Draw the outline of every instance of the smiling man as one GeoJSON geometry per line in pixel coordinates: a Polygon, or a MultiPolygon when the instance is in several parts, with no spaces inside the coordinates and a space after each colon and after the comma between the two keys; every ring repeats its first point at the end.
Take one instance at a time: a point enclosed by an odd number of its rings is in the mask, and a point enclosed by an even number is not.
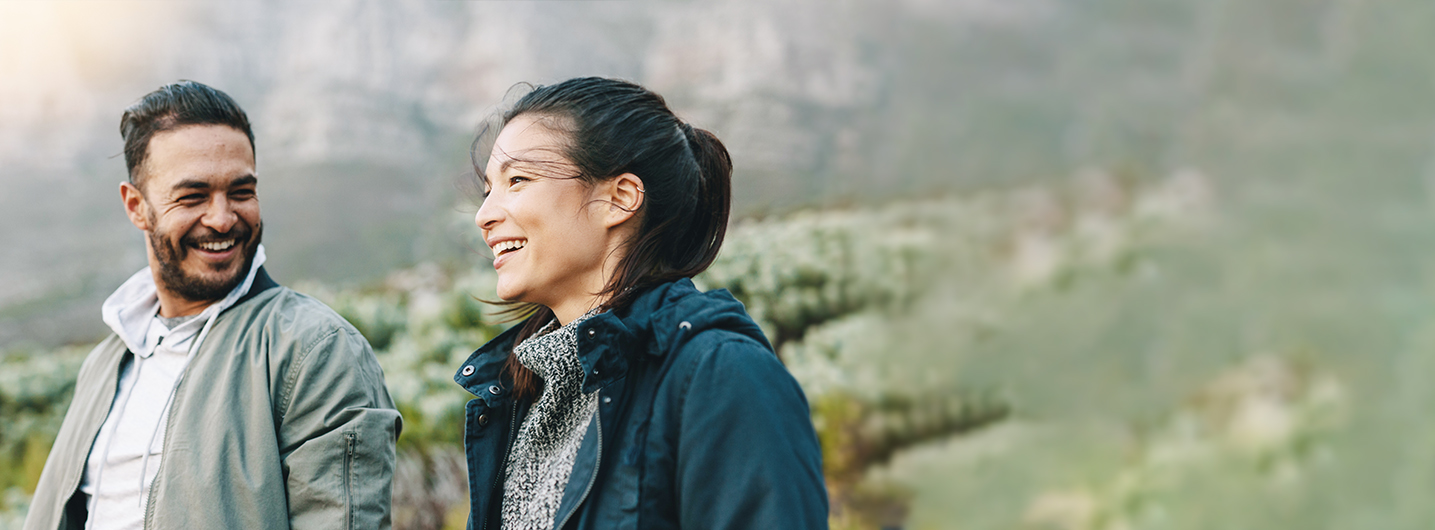
{"type": "Polygon", "coordinates": [[[144,233],[149,266],[133,275],[102,305],[103,320],[114,332],[91,352],[81,369],[72,402],[48,458],[28,514],[25,529],[389,528],[392,483],[399,419],[370,346],[355,329],[324,304],[276,284],[266,273],[253,136],[246,114],[226,93],[186,80],[160,88],[126,110],[120,123],[129,180],[119,186],[127,218],[144,233]]]}

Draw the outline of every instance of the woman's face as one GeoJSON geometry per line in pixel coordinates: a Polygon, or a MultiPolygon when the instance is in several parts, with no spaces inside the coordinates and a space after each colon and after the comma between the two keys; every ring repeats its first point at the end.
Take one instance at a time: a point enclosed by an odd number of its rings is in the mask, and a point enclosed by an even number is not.
{"type": "Polygon", "coordinates": [[[602,211],[608,204],[592,197],[594,188],[575,177],[577,169],[559,153],[558,135],[543,123],[546,118],[521,115],[506,124],[497,138],[485,171],[485,198],[476,216],[476,223],[495,257],[494,266],[498,276],[497,295],[505,300],[538,303],[562,314],[561,307],[590,301],[604,286],[603,258],[609,253],[609,231],[603,223],[602,211]]]}

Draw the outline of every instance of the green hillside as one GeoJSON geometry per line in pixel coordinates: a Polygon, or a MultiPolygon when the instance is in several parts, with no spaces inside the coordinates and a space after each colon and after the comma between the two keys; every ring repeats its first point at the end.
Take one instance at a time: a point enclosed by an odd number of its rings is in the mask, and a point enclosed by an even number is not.
{"type": "MultiPolygon", "coordinates": [[[[720,94],[657,75],[657,59],[615,63],[656,81],[679,109],[734,139],[739,213],[721,260],[699,282],[735,292],[759,319],[811,399],[833,490],[835,526],[848,528],[1133,530],[1144,529],[1417,529],[1435,518],[1435,328],[1435,61],[1430,61],[1435,5],[1411,0],[1264,0],[910,1],[895,8],[863,2],[838,2],[821,38],[808,36],[800,3],[776,4],[761,21],[793,29],[789,56],[853,67],[857,96],[828,101],[774,80],[707,84],[748,88],[720,94]]],[[[456,447],[464,393],[449,380],[456,363],[498,329],[472,296],[491,298],[491,277],[473,255],[471,216],[452,212],[446,178],[409,175],[376,188],[410,202],[379,202],[342,179],[383,180],[409,166],[326,160],[274,170],[315,176],[278,187],[292,197],[275,203],[274,220],[315,229],[273,240],[277,277],[334,305],[373,341],[405,418],[395,520],[401,528],[436,528],[462,520],[463,475],[456,447]],[[351,210],[306,225],[303,192],[323,192],[322,210],[351,210]],[[324,262],[331,246],[374,263],[324,262]],[[380,281],[341,280],[399,266],[380,281]]],[[[1,528],[16,528],[85,348],[16,345],[0,355],[1,528]]],[[[104,275],[0,311],[10,329],[40,326],[62,308],[107,289],[104,275]]],[[[428,136],[450,158],[429,157],[428,173],[459,173],[467,131],[444,130],[428,136]]],[[[621,50],[681,40],[660,16],[621,50]]],[[[62,321],[95,321],[89,301],[62,321]]],[[[802,61],[771,67],[798,79],[802,61]]],[[[805,86],[841,84],[815,73],[805,86]]],[[[658,13],[694,16],[685,3],[658,13]]],[[[727,3],[713,12],[743,19],[727,3]]]]}

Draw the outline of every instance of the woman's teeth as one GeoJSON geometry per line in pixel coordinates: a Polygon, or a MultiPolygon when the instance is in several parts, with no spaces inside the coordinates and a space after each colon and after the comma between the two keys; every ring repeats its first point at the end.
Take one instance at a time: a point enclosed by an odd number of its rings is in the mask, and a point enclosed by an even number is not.
{"type": "Polygon", "coordinates": [[[526,240],[508,240],[496,244],[491,248],[495,254],[500,254],[507,251],[516,250],[524,247],[526,240]]]}
{"type": "Polygon", "coordinates": [[[219,251],[227,250],[235,244],[235,240],[233,239],[214,242],[207,242],[198,244],[199,247],[205,250],[218,252],[219,251]]]}

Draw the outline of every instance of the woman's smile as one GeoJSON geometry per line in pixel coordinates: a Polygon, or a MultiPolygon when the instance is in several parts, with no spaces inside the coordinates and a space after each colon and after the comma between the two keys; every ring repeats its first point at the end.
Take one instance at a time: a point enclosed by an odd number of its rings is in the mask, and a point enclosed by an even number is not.
{"type": "Polygon", "coordinates": [[[527,243],[527,239],[517,238],[499,238],[488,242],[494,256],[494,266],[495,270],[501,267],[504,262],[508,261],[508,258],[525,247],[527,243]]]}

